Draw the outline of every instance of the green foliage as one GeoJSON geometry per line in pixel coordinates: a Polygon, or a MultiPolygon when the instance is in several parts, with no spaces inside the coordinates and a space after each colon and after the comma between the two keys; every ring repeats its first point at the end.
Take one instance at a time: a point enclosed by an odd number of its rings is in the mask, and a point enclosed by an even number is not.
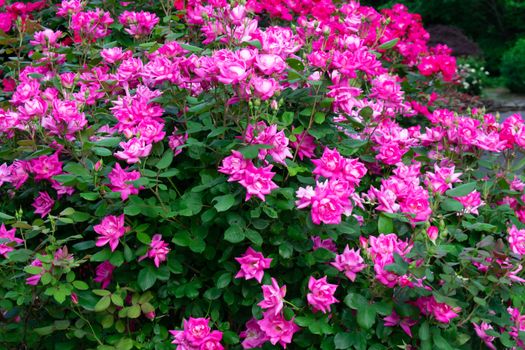
{"type": "Polygon", "coordinates": [[[523,93],[525,92],[525,39],[519,39],[514,45],[514,46],[504,53],[501,65],[501,71],[502,75],[505,79],[506,84],[511,91],[523,93]]]}

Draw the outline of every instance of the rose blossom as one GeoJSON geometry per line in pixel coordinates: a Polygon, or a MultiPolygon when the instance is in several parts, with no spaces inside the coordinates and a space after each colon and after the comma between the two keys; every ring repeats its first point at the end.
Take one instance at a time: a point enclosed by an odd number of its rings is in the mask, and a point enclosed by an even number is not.
{"type": "Polygon", "coordinates": [[[328,284],[326,276],[317,280],[311,276],[308,283],[308,287],[310,291],[307,295],[308,302],[312,307],[314,311],[318,310],[324,313],[330,312],[330,305],[338,302],[339,301],[333,296],[338,286],[334,284],[328,284]]]}
{"type": "Polygon", "coordinates": [[[130,228],[124,226],[124,222],[125,218],[123,213],[119,216],[115,216],[111,215],[105,217],[100,224],[94,226],[95,232],[102,236],[96,241],[96,246],[100,247],[105,245],[109,243],[112,251],[114,251],[119,244],[119,240],[130,228]]]}
{"type": "Polygon", "coordinates": [[[35,214],[39,214],[43,218],[47,215],[48,215],[52,208],[53,208],[55,201],[51,198],[47,192],[39,192],[39,195],[35,200],[32,205],[35,209],[35,214]]]}
{"type": "Polygon", "coordinates": [[[246,252],[240,257],[234,259],[241,264],[241,269],[234,278],[239,278],[243,277],[247,280],[255,278],[260,284],[264,275],[264,270],[269,268],[272,260],[271,258],[265,258],[261,253],[256,251],[249,247],[246,252]]]}
{"type": "Polygon", "coordinates": [[[360,250],[355,251],[354,249],[350,250],[347,244],[343,253],[336,256],[335,261],[330,264],[340,271],[344,271],[346,277],[352,281],[355,281],[356,274],[361,271],[367,266],[364,261],[360,254],[360,250]]]}

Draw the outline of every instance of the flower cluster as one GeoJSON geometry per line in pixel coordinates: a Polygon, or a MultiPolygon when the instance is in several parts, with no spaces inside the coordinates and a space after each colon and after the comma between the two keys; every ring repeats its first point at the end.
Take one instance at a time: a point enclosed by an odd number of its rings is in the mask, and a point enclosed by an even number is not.
{"type": "Polygon", "coordinates": [[[224,349],[221,343],[223,333],[217,330],[211,330],[209,324],[210,320],[206,318],[191,318],[190,316],[189,320],[184,320],[183,330],[171,330],[170,332],[175,339],[171,342],[177,345],[177,350],[188,350],[207,349],[220,350],[224,349]]]}
{"type": "Polygon", "coordinates": [[[273,165],[257,168],[251,160],[245,159],[241,153],[237,151],[232,151],[232,155],[223,159],[222,164],[219,171],[225,174],[230,175],[228,181],[231,182],[236,181],[246,188],[246,196],[245,200],[248,201],[252,196],[256,196],[265,202],[265,195],[270,194],[272,190],[279,187],[272,181],[275,173],[271,171],[273,165]]]}
{"type": "Polygon", "coordinates": [[[376,210],[382,211],[388,213],[404,213],[410,221],[414,223],[428,220],[432,213],[430,206],[429,193],[425,188],[421,186],[420,169],[421,164],[416,162],[409,166],[399,163],[394,171],[394,175],[386,179],[382,179],[379,189],[372,187],[368,192],[366,197],[371,201],[378,204],[376,210]]]}
{"type": "Polygon", "coordinates": [[[343,214],[347,216],[351,215],[354,204],[361,205],[359,197],[354,190],[359,184],[362,177],[366,174],[367,170],[362,163],[356,159],[346,158],[342,157],[337,150],[331,150],[326,147],[321,158],[312,160],[315,166],[313,174],[326,179],[323,183],[318,180],[315,189],[309,185],[305,188],[299,188],[296,193],[298,199],[295,204],[300,209],[311,206],[311,218],[314,223],[337,224],[341,222],[341,218],[343,214]]]}

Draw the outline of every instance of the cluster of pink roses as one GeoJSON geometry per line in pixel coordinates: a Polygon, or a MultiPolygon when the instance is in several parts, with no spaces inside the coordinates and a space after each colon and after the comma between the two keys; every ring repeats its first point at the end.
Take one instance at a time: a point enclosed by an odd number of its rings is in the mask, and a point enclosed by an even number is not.
{"type": "Polygon", "coordinates": [[[415,304],[419,309],[423,315],[431,315],[438,321],[442,323],[450,323],[451,320],[459,316],[458,314],[461,310],[461,307],[452,307],[445,303],[441,303],[436,300],[434,296],[427,297],[421,297],[416,300],[415,304]]]}
{"type": "Polygon", "coordinates": [[[381,185],[379,189],[372,187],[366,196],[370,201],[378,204],[375,210],[391,213],[396,213],[400,212],[405,214],[409,220],[415,223],[418,222],[427,221],[430,217],[432,212],[430,206],[428,191],[420,185],[420,163],[416,162],[410,165],[406,165],[399,163],[394,171],[394,175],[386,179],[381,179],[381,185]]]}
{"type": "Polygon", "coordinates": [[[129,34],[136,38],[139,38],[150,34],[155,26],[159,22],[159,18],[154,14],[149,12],[143,11],[138,12],[130,11],[124,11],[119,17],[119,22],[125,26],[125,31],[129,34]]]}
{"type": "Polygon", "coordinates": [[[368,237],[368,239],[362,238],[361,242],[374,264],[374,270],[376,274],[376,279],[386,286],[392,288],[397,285],[407,285],[405,284],[412,285],[408,280],[408,276],[399,276],[394,272],[386,270],[385,267],[391,264],[395,263],[394,253],[405,260],[406,260],[405,256],[409,253],[412,248],[412,245],[399,239],[396,234],[392,233],[393,234],[381,234],[377,237],[373,236],[368,237]]]}
{"type": "Polygon", "coordinates": [[[210,320],[206,318],[191,318],[190,316],[189,320],[184,320],[183,330],[172,330],[169,332],[173,335],[174,339],[172,343],[177,345],[177,350],[220,350],[224,349],[221,343],[223,332],[216,330],[211,330],[209,324],[210,320]]]}
{"type": "MultiPolygon", "coordinates": [[[[300,328],[291,320],[286,320],[282,313],[286,291],[286,286],[280,287],[275,279],[271,278],[271,285],[263,285],[262,288],[264,299],[257,305],[266,310],[261,320],[252,319],[247,322],[245,331],[241,333],[241,337],[245,339],[242,343],[244,349],[257,348],[269,340],[274,346],[278,341],[285,349],[287,344],[291,343],[293,334],[300,328]]],[[[236,259],[241,265],[241,269],[235,277],[240,278],[244,277],[247,280],[254,279],[261,283],[265,270],[269,268],[271,263],[272,259],[264,257],[261,253],[254,250],[250,247],[242,256],[236,259]]]]}
{"type": "Polygon", "coordinates": [[[230,176],[228,180],[230,182],[236,181],[246,188],[246,196],[245,201],[249,200],[252,196],[256,196],[265,202],[265,195],[270,194],[272,190],[278,187],[272,180],[275,173],[271,171],[273,165],[257,168],[250,159],[245,159],[241,153],[237,151],[232,151],[232,155],[223,159],[221,167],[219,167],[219,171],[230,176]]]}
{"type": "Polygon", "coordinates": [[[343,214],[347,216],[351,215],[354,204],[361,205],[359,197],[354,190],[359,184],[362,177],[366,174],[367,170],[363,164],[356,159],[346,158],[342,157],[337,150],[331,150],[326,147],[321,158],[312,160],[315,166],[313,174],[326,179],[324,182],[318,180],[315,189],[311,186],[297,189],[297,198],[296,205],[300,209],[311,206],[311,215],[313,223],[337,224],[341,222],[341,218],[343,214]]]}
{"type": "MultiPolygon", "coordinates": [[[[256,348],[269,341],[274,345],[278,343],[285,348],[291,341],[294,333],[298,331],[299,327],[295,324],[293,319],[288,320],[284,317],[283,310],[286,292],[286,286],[280,286],[275,278],[271,278],[271,285],[262,285],[263,299],[258,305],[264,310],[262,320],[251,319],[247,322],[245,331],[240,334],[244,339],[242,343],[244,349],[256,348]]],[[[327,314],[330,310],[330,305],[338,302],[334,295],[338,285],[328,283],[326,275],[318,280],[311,276],[308,283],[309,292],[307,295],[307,300],[313,311],[320,311],[327,314]]],[[[265,270],[269,268],[272,260],[264,257],[261,253],[254,250],[250,247],[242,256],[235,259],[241,264],[241,268],[236,278],[244,277],[247,280],[255,278],[260,284],[265,270]]]]}

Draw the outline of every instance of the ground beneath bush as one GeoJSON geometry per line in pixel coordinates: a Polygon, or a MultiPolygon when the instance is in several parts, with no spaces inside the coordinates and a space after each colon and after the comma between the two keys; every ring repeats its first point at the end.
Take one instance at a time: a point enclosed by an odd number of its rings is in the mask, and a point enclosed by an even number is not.
{"type": "Polygon", "coordinates": [[[525,116],[525,95],[511,93],[508,89],[501,87],[497,88],[492,88],[484,90],[483,95],[486,101],[487,109],[491,112],[497,112],[501,113],[504,118],[514,113],[520,112],[525,116]]]}

